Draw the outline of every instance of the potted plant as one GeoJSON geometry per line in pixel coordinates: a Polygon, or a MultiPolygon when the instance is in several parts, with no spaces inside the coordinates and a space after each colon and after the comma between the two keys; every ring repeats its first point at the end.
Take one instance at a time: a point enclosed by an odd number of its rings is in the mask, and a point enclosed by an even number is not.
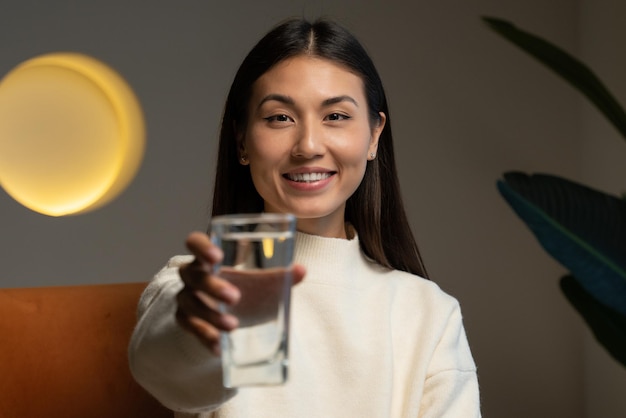
{"type": "MultiPolygon", "coordinates": [[[[626,367],[626,201],[622,198],[605,193],[555,175],[545,174],[528,174],[521,172],[506,172],[497,183],[498,190],[513,210],[530,229],[544,249],[568,270],[569,274],[560,279],[560,287],[565,296],[586,322],[598,340],[614,359],[626,367]]],[[[583,94],[610,122],[626,140],[626,112],[595,74],[583,63],[548,41],[516,27],[508,21],[485,16],[483,20],[489,28],[529,54],[555,72],[583,94]]]]}

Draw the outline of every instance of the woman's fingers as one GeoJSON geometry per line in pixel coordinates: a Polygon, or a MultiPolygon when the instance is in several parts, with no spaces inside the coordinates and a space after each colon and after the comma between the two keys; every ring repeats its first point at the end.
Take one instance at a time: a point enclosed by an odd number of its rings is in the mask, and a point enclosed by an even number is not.
{"type": "Polygon", "coordinates": [[[221,249],[214,245],[206,234],[198,232],[193,232],[187,238],[186,243],[187,247],[195,257],[192,263],[182,266],[179,271],[182,280],[187,287],[204,292],[212,298],[228,304],[234,304],[239,300],[240,296],[238,289],[228,282],[213,275],[213,267],[215,263],[219,263],[223,257],[221,249]]]}
{"type": "MultiPolygon", "coordinates": [[[[181,326],[195,335],[215,354],[219,354],[220,331],[230,332],[239,325],[239,319],[232,315],[220,312],[220,304],[236,305],[241,298],[241,291],[237,286],[221,277],[214,275],[214,265],[222,260],[223,254],[221,250],[213,244],[207,235],[203,233],[196,232],[189,235],[186,241],[187,248],[196,257],[191,263],[181,266],[178,272],[184,284],[183,289],[178,293],[176,319],[181,326]]],[[[305,268],[300,265],[294,265],[292,269],[292,279],[294,285],[302,281],[306,272],[305,268]]]]}
{"type": "Polygon", "coordinates": [[[212,275],[213,266],[195,259],[192,263],[179,267],[179,273],[181,278],[186,287],[198,291],[203,292],[213,299],[227,304],[232,305],[238,302],[241,296],[239,290],[233,285],[227,281],[219,277],[212,275]]]}
{"type": "Polygon", "coordinates": [[[189,235],[186,241],[187,247],[195,257],[194,261],[180,267],[179,273],[184,285],[183,289],[178,293],[176,319],[181,326],[194,334],[208,347],[215,353],[219,353],[219,331],[229,331],[237,327],[239,321],[234,316],[221,313],[219,307],[221,303],[232,305],[238,302],[241,294],[237,288],[223,279],[213,275],[213,264],[220,262],[222,258],[222,251],[212,243],[206,234],[196,232],[189,235]]]}
{"type": "Polygon", "coordinates": [[[218,330],[210,324],[197,317],[189,316],[182,310],[179,308],[176,312],[176,318],[179,325],[197,337],[199,341],[203,344],[216,355],[219,355],[219,338],[220,334],[218,330]]]}
{"type": "Polygon", "coordinates": [[[215,352],[219,343],[219,335],[220,331],[230,331],[234,329],[238,326],[238,321],[236,317],[219,312],[218,307],[218,302],[212,299],[204,293],[187,288],[183,288],[177,295],[178,308],[176,314],[177,320],[181,326],[194,334],[208,347],[215,352]]]}
{"type": "Polygon", "coordinates": [[[221,261],[223,257],[223,254],[220,248],[214,245],[206,234],[201,232],[191,232],[186,239],[186,246],[193,255],[202,262],[207,262],[211,265],[221,261]]]}
{"type": "Polygon", "coordinates": [[[216,301],[210,299],[207,295],[197,291],[191,291],[184,289],[179,292],[177,297],[178,309],[183,312],[189,317],[196,317],[210,324],[214,327],[220,330],[229,331],[237,327],[238,322],[236,317],[220,312],[216,301]]]}

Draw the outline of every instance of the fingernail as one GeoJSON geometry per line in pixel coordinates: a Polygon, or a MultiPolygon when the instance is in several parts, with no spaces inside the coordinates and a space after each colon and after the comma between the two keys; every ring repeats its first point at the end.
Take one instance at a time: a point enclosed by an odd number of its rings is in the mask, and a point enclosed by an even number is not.
{"type": "Polygon", "coordinates": [[[236,303],[239,299],[239,291],[236,289],[229,287],[225,287],[221,290],[221,294],[225,301],[231,304],[232,304],[236,303]]]}
{"type": "Polygon", "coordinates": [[[213,246],[208,249],[206,253],[207,253],[208,257],[213,261],[220,261],[222,257],[222,253],[220,249],[217,247],[213,246]]]}
{"type": "Polygon", "coordinates": [[[238,320],[236,317],[229,315],[224,315],[222,318],[222,322],[223,326],[229,330],[231,330],[237,327],[238,325],[238,320]]]}

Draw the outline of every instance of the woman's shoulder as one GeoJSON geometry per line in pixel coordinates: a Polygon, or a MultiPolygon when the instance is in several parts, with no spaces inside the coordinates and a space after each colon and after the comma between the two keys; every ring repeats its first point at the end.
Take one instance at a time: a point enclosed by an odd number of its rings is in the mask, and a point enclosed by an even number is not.
{"type": "Polygon", "coordinates": [[[442,289],[436,282],[405,271],[388,269],[384,272],[381,268],[381,273],[389,283],[394,290],[395,296],[399,301],[404,301],[409,304],[419,303],[423,306],[424,304],[436,306],[442,308],[454,309],[458,306],[458,302],[456,298],[442,289]]]}

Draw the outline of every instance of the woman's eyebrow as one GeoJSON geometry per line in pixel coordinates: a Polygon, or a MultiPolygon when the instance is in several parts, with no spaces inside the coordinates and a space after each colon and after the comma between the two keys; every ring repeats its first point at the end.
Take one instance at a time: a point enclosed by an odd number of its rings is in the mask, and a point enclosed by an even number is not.
{"type": "Polygon", "coordinates": [[[327,99],[322,102],[322,106],[328,106],[342,102],[347,101],[352,103],[356,106],[358,107],[358,104],[356,100],[350,96],[346,95],[342,95],[340,96],[329,98],[327,99]]]}
{"type": "MultiPolygon", "coordinates": [[[[283,94],[269,94],[259,101],[259,108],[266,102],[275,101],[286,104],[290,105],[294,105],[295,101],[290,97],[283,94]]],[[[359,105],[355,99],[350,96],[343,94],[345,95],[335,97],[331,97],[327,99],[322,102],[322,107],[330,106],[339,103],[344,102],[348,102],[353,103],[357,108],[359,105]]]]}
{"type": "Polygon", "coordinates": [[[291,97],[279,94],[269,94],[262,99],[257,107],[261,107],[265,102],[272,101],[277,101],[286,104],[292,105],[296,102],[291,97]]]}

